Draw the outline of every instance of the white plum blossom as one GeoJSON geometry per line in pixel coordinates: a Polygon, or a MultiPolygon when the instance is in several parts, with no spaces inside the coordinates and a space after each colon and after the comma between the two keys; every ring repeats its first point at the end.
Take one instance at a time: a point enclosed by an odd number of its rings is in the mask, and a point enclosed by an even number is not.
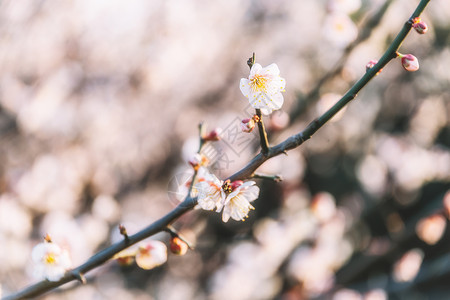
{"type": "Polygon", "coordinates": [[[274,110],[280,109],[284,101],[283,95],[280,93],[285,91],[285,80],[279,76],[280,72],[278,67],[275,63],[263,68],[260,64],[256,63],[251,67],[249,78],[242,78],[240,82],[240,89],[244,96],[248,98],[251,105],[256,109],[260,109],[263,114],[268,115],[274,110]]]}
{"type": "Polygon", "coordinates": [[[56,244],[51,242],[44,242],[36,245],[33,249],[31,254],[33,263],[35,264],[34,275],[38,278],[45,278],[50,281],[57,281],[61,279],[64,275],[67,270],[71,267],[71,260],[68,251],[62,248],[56,244]]]}
{"type": "Polygon", "coordinates": [[[151,240],[147,242],[140,244],[137,252],[135,258],[136,264],[141,268],[147,270],[152,269],[163,264],[167,261],[167,246],[163,242],[155,240],[151,240]]]}
{"type": "Polygon", "coordinates": [[[217,208],[221,207],[223,202],[225,201],[226,195],[222,188],[223,182],[214,175],[207,173],[203,178],[204,180],[199,182],[194,186],[197,192],[198,202],[199,207],[205,210],[214,210],[217,206],[217,208]]]}
{"type": "MultiPolygon", "coordinates": [[[[255,208],[249,203],[258,198],[259,194],[259,187],[255,185],[255,181],[249,181],[244,183],[243,183],[237,187],[228,194],[223,205],[223,209],[222,220],[226,222],[231,218],[237,221],[241,221],[245,219],[248,215],[249,211],[255,208]]],[[[222,209],[222,207],[219,207],[218,210],[222,209]]]]}

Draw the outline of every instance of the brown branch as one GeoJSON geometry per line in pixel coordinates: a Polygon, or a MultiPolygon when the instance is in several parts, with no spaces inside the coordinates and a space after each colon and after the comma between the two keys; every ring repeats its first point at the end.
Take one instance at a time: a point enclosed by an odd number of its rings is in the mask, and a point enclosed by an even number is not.
{"type": "MultiPolygon", "coordinates": [[[[421,0],[419,4],[409,20],[404,25],[402,29],[377,64],[367,72],[362,77],[337,103],[321,116],[313,121],[301,132],[288,138],[279,144],[269,149],[267,156],[260,153],[253,158],[245,167],[228,178],[232,181],[240,179],[247,179],[251,177],[259,166],[269,159],[276,156],[298,147],[310,138],[319,129],[347,104],[356,97],[357,93],[391,60],[396,57],[396,53],[409,32],[414,18],[419,16],[431,0],[421,0]]],[[[82,278],[83,274],[105,263],[116,254],[128,247],[144,239],[164,230],[182,215],[193,209],[197,202],[197,200],[188,195],[184,201],[167,214],[147,227],[135,234],[121,241],[110,246],[94,255],[83,264],[66,273],[67,274],[58,281],[52,282],[45,280],[30,286],[16,293],[2,298],[5,300],[22,299],[34,297],[41,295],[68,282],[82,278]]]]}

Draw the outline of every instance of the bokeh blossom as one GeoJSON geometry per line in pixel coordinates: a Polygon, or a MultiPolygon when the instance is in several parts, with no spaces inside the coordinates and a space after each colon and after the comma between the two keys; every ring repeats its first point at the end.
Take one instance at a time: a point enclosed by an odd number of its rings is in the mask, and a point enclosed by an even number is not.
{"type": "Polygon", "coordinates": [[[256,63],[251,67],[249,78],[242,78],[240,82],[240,89],[244,96],[248,98],[251,105],[256,109],[261,109],[261,112],[266,115],[270,114],[274,110],[280,109],[284,101],[283,95],[280,93],[285,91],[285,80],[279,76],[280,71],[276,63],[263,68],[260,64],[256,63]]]}
{"type": "Polygon", "coordinates": [[[143,269],[147,270],[152,269],[163,264],[167,261],[167,248],[165,244],[159,241],[151,240],[147,242],[140,245],[137,252],[135,259],[138,266],[143,269]]]}
{"type": "Polygon", "coordinates": [[[326,17],[324,22],[323,29],[324,38],[337,47],[342,48],[346,47],[349,43],[354,41],[357,37],[358,31],[356,26],[349,16],[345,14],[341,13],[332,13],[326,17]]]}
{"type": "Polygon", "coordinates": [[[62,248],[56,244],[51,242],[44,242],[36,245],[33,249],[31,254],[34,264],[34,275],[38,278],[45,278],[50,281],[57,281],[61,279],[64,275],[67,270],[71,267],[71,260],[68,251],[62,248]]]}

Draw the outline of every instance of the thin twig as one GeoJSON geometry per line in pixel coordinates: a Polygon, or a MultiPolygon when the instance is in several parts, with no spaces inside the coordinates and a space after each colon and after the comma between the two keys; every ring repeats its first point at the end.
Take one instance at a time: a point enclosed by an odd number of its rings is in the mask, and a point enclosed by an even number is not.
{"type": "Polygon", "coordinates": [[[251,178],[255,178],[262,179],[271,180],[277,182],[281,182],[283,179],[284,178],[280,175],[274,174],[276,175],[271,175],[258,173],[254,173],[251,177],[251,178]]]}
{"type": "MultiPolygon", "coordinates": [[[[412,19],[419,16],[431,0],[421,0],[411,17],[405,24],[390,46],[376,65],[368,71],[362,77],[337,103],[321,116],[313,121],[301,132],[288,138],[279,144],[269,149],[268,155],[258,154],[241,170],[229,177],[231,181],[250,178],[261,164],[271,158],[298,147],[311,137],[314,133],[333,117],[338,111],[355,98],[357,94],[377,73],[381,69],[391,60],[395,58],[395,54],[411,29],[412,19]]],[[[192,197],[188,194],[185,200],[167,214],[147,227],[135,234],[129,237],[128,243],[123,240],[112,245],[100,251],[87,260],[85,263],[70,271],[58,281],[53,282],[44,280],[28,287],[16,293],[5,297],[4,300],[22,299],[36,297],[64,284],[78,278],[73,274],[84,274],[93,269],[105,263],[116,254],[128,247],[144,239],[164,230],[176,220],[187,212],[194,208],[197,203],[197,199],[192,197]]]]}
{"type": "Polygon", "coordinates": [[[260,137],[260,142],[261,150],[263,155],[268,155],[270,149],[267,135],[263,121],[261,111],[260,109],[256,109],[256,114],[258,118],[258,119],[257,123],[260,137]]]}

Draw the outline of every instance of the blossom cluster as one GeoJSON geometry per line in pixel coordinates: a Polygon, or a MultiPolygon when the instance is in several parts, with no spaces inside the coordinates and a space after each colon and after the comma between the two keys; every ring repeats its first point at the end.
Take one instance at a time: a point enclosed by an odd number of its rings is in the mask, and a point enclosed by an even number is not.
{"type": "Polygon", "coordinates": [[[195,186],[198,200],[198,206],[205,210],[214,210],[219,213],[222,212],[222,219],[225,223],[231,218],[237,221],[245,220],[248,216],[249,211],[255,208],[250,203],[259,197],[259,187],[255,185],[255,181],[249,181],[245,182],[238,180],[239,181],[230,182],[229,180],[223,181],[217,178],[214,174],[204,171],[204,175],[195,186]]]}

